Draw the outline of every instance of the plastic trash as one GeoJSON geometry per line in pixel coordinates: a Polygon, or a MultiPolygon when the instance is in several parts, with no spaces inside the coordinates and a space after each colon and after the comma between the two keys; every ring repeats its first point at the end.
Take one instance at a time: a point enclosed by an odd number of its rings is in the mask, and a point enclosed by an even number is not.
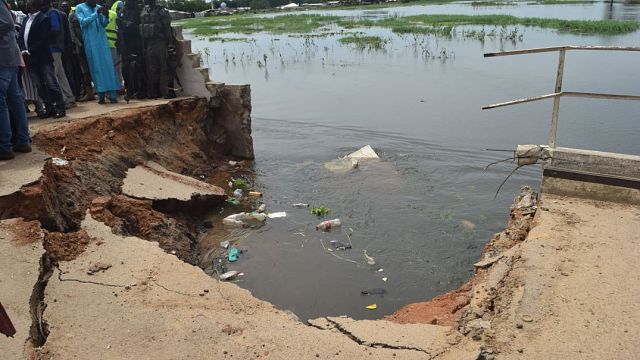
{"type": "Polygon", "coordinates": [[[236,198],[234,197],[230,197],[226,199],[226,203],[232,205],[236,206],[240,205],[240,201],[236,198]]]}
{"type": "Polygon", "coordinates": [[[254,191],[250,191],[249,193],[248,191],[248,196],[251,197],[262,197],[262,193],[260,192],[254,191]]]}
{"type": "Polygon", "coordinates": [[[240,200],[242,198],[243,194],[242,189],[238,189],[234,190],[233,194],[236,199],[240,200]]]}
{"type": "Polygon", "coordinates": [[[349,244],[345,244],[336,240],[331,240],[330,243],[336,250],[347,250],[352,248],[353,247],[349,244]]]}
{"type": "Polygon", "coordinates": [[[223,223],[225,226],[232,227],[242,227],[245,225],[244,220],[246,216],[246,213],[242,212],[237,214],[230,215],[223,219],[223,223]]]}
{"type": "Polygon", "coordinates": [[[257,208],[257,212],[262,213],[266,210],[266,204],[262,204],[257,208]]]}
{"type": "Polygon", "coordinates": [[[377,304],[372,304],[367,306],[364,308],[371,310],[376,310],[377,308],[377,304]]]}
{"type": "Polygon", "coordinates": [[[295,208],[300,208],[309,207],[309,204],[303,203],[295,203],[291,205],[295,208]]]}
{"type": "Polygon", "coordinates": [[[384,270],[383,268],[380,268],[376,271],[381,272],[385,271],[384,270]]]}
{"type": "Polygon", "coordinates": [[[235,247],[231,247],[229,250],[228,255],[228,259],[230,262],[234,262],[238,260],[238,258],[239,250],[235,247]]]}
{"type": "Polygon", "coordinates": [[[235,166],[239,164],[239,162],[230,160],[228,163],[230,166],[235,166]]]}
{"type": "Polygon", "coordinates": [[[383,276],[382,281],[387,282],[388,278],[389,277],[384,277],[383,276]]]}
{"type": "Polygon", "coordinates": [[[341,222],[340,219],[332,219],[334,220],[329,220],[321,222],[321,223],[316,226],[316,230],[331,231],[332,228],[341,226],[341,222]]]}
{"type": "Polygon", "coordinates": [[[271,213],[267,216],[270,218],[280,218],[285,217],[287,216],[286,212],[274,212],[276,213],[271,213]]]}
{"type": "Polygon", "coordinates": [[[69,164],[70,163],[66,160],[60,158],[54,157],[52,160],[53,164],[57,166],[65,166],[69,164]]]}
{"type": "Polygon", "coordinates": [[[239,274],[239,272],[234,270],[223,273],[219,277],[219,279],[223,281],[231,280],[232,279],[239,274]]]}
{"type": "Polygon", "coordinates": [[[364,256],[366,260],[369,265],[375,265],[376,262],[374,258],[370,256],[368,256],[367,251],[368,250],[364,250],[363,253],[364,256]]]}
{"type": "Polygon", "coordinates": [[[265,221],[266,221],[267,215],[266,215],[262,213],[255,212],[251,212],[253,213],[246,214],[246,215],[243,220],[245,223],[250,225],[253,224],[261,223],[265,221]]]}
{"type": "Polygon", "coordinates": [[[227,249],[228,248],[230,244],[228,240],[227,240],[220,242],[220,246],[225,249],[227,249]]]}
{"type": "Polygon", "coordinates": [[[376,288],[374,289],[361,291],[361,295],[384,295],[386,292],[386,290],[382,288],[376,288]]]}

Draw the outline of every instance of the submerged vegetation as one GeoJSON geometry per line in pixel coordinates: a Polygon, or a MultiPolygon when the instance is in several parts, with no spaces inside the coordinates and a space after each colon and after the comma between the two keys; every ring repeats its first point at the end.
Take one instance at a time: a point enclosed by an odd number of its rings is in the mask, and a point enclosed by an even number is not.
{"type": "Polygon", "coordinates": [[[516,26],[545,28],[580,34],[621,34],[635,31],[640,28],[640,23],[633,21],[603,20],[568,20],[544,18],[525,18],[507,15],[436,15],[430,14],[401,17],[391,17],[378,20],[351,18],[329,15],[307,14],[263,17],[245,15],[188,19],[181,22],[184,27],[193,29],[194,35],[215,35],[225,33],[233,33],[250,34],[262,32],[275,34],[290,33],[294,34],[311,33],[321,28],[336,26],[347,29],[378,27],[391,29],[394,33],[407,34],[429,34],[449,36],[456,27],[472,25],[516,26]]]}
{"type": "Polygon", "coordinates": [[[364,36],[352,35],[347,37],[343,37],[338,40],[341,43],[345,44],[349,44],[353,46],[359,50],[382,50],[385,48],[389,41],[378,36],[364,36]]]}

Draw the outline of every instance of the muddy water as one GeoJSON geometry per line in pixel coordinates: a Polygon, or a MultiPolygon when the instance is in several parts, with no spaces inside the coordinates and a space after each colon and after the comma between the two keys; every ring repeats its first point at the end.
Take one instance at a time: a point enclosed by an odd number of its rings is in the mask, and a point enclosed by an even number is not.
{"type": "MultiPolygon", "coordinates": [[[[520,143],[547,143],[551,102],[541,102],[481,112],[480,107],[486,104],[553,91],[557,54],[549,54],[483,59],[483,52],[567,44],[639,46],[640,33],[617,36],[582,36],[532,28],[510,27],[504,31],[517,30],[523,40],[514,42],[496,37],[480,41],[459,36],[448,38],[397,36],[382,28],[365,31],[391,40],[384,51],[360,51],[338,43],[337,36],[306,40],[285,35],[252,34],[253,43],[213,42],[194,38],[194,48],[209,52],[207,61],[215,80],[252,84],[256,185],[270,211],[287,211],[287,218],[271,220],[260,230],[223,234],[249,251],[228,268],[246,272],[236,283],[280,308],[291,310],[303,319],[344,314],[357,318],[378,318],[412,302],[424,300],[459,286],[468,279],[486,241],[504,226],[510,202],[522,183],[538,187],[541,169],[534,167],[518,170],[494,200],[495,190],[514,166],[507,163],[482,171],[486,164],[507,157],[509,153],[489,152],[485,148],[511,149],[520,143]],[[350,232],[353,249],[331,253],[325,250],[331,240],[348,241],[344,232],[319,233],[313,229],[318,220],[305,210],[290,207],[298,201],[328,207],[343,221],[342,229],[350,232]],[[383,159],[376,163],[365,162],[355,171],[339,175],[326,170],[322,164],[370,143],[383,159]],[[361,290],[385,288],[384,296],[361,296],[361,290]],[[367,265],[363,250],[376,259],[376,266],[367,265]],[[374,312],[363,308],[373,302],[379,306],[374,312]]],[[[640,154],[639,103],[563,99],[558,140],[560,145],[640,154]]],[[[640,75],[637,71],[638,53],[568,53],[564,86],[566,90],[640,94],[640,75]]],[[[615,4],[613,10],[599,3],[589,5],[474,8],[468,5],[423,6],[371,11],[353,10],[352,15],[387,16],[392,13],[505,13],[517,15],[599,19],[607,18],[638,19],[638,6],[615,4]]],[[[217,244],[204,243],[204,249],[217,244]]]]}

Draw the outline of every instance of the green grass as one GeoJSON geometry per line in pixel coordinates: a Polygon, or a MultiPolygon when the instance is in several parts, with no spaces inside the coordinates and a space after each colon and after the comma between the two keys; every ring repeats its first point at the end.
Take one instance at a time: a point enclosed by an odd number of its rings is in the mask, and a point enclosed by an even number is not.
{"type": "Polygon", "coordinates": [[[363,36],[351,35],[353,36],[343,37],[338,40],[341,44],[348,44],[353,46],[357,49],[362,50],[382,50],[385,48],[389,41],[380,37],[376,36],[363,36]]]}
{"type": "Polygon", "coordinates": [[[251,34],[261,32],[276,34],[288,33],[293,34],[300,34],[311,33],[323,27],[334,25],[347,29],[377,27],[392,29],[395,33],[412,34],[421,34],[450,35],[455,27],[469,25],[519,26],[544,28],[579,34],[619,34],[632,32],[640,29],[640,23],[633,21],[601,20],[568,20],[541,18],[523,18],[507,15],[434,15],[430,14],[401,17],[392,17],[378,20],[345,18],[346,17],[310,14],[284,15],[270,18],[266,18],[244,15],[190,19],[179,22],[186,28],[194,29],[194,35],[214,35],[224,33],[234,33],[251,34]]]}
{"type": "Polygon", "coordinates": [[[244,42],[248,43],[250,42],[254,42],[257,40],[246,37],[241,37],[243,38],[237,37],[209,37],[208,40],[212,42],[218,41],[219,42],[244,42]]]}
{"type": "Polygon", "coordinates": [[[401,18],[410,23],[434,26],[488,25],[503,26],[516,25],[530,27],[549,28],[567,32],[585,34],[616,34],[632,32],[640,29],[640,23],[633,21],[599,20],[568,20],[541,18],[523,18],[507,15],[417,15],[401,18]]]}
{"type": "Polygon", "coordinates": [[[599,1],[589,0],[537,0],[534,2],[527,3],[527,5],[555,5],[576,4],[590,4],[598,2],[599,1]]]}
{"type": "Polygon", "coordinates": [[[471,6],[475,7],[494,6],[514,6],[518,5],[518,4],[514,2],[504,1],[473,1],[472,3],[471,1],[471,6]]]}
{"type": "Polygon", "coordinates": [[[209,35],[227,33],[232,33],[251,34],[259,32],[263,32],[275,34],[290,33],[310,33],[323,26],[329,25],[338,21],[341,18],[337,16],[328,16],[307,14],[299,15],[283,15],[275,17],[260,17],[241,14],[232,16],[220,17],[194,18],[185,20],[180,22],[184,27],[194,29],[194,34],[199,35],[209,35]]]}

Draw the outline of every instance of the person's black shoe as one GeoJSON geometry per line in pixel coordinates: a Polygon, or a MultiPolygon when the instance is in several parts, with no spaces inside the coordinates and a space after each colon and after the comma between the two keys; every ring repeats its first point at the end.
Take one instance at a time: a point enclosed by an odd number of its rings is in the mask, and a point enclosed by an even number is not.
{"type": "Polygon", "coordinates": [[[99,99],[98,104],[105,104],[105,100],[103,99],[99,99]]]}
{"type": "Polygon", "coordinates": [[[38,114],[38,118],[42,119],[46,119],[54,116],[54,114],[52,113],[45,112],[41,112],[39,113],[38,114]]]}
{"type": "Polygon", "coordinates": [[[13,152],[0,152],[0,160],[7,160],[14,159],[14,157],[15,157],[13,152]]]}
{"type": "Polygon", "coordinates": [[[118,102],[119,101],[115,98],[110,98],[110,103],[113,104],[117,104],[118,102]]]}
{"type": "Polygon", "coordinates": [[[59,111],[61,112],[56,112],[53,116],[54,120],[55,119],[61,118],[66,116],[66,112],[64,111],[59,111]]]}
{"type": "Polygon", "coordinates": [[[13,146],[13,151],[15,152],[24,153],[28,153],[32,152],[32,149],[30,145],[28,144],[19,144],[21,145],[17,145],[13,146]]]}
{"type": "Polygon", "coordinates": [[[170,90],[169,90],[166,94],[164,98],[167,99],[172,99],[177,97],[176,93],[174,92],[176,91],[170,90]]]}

